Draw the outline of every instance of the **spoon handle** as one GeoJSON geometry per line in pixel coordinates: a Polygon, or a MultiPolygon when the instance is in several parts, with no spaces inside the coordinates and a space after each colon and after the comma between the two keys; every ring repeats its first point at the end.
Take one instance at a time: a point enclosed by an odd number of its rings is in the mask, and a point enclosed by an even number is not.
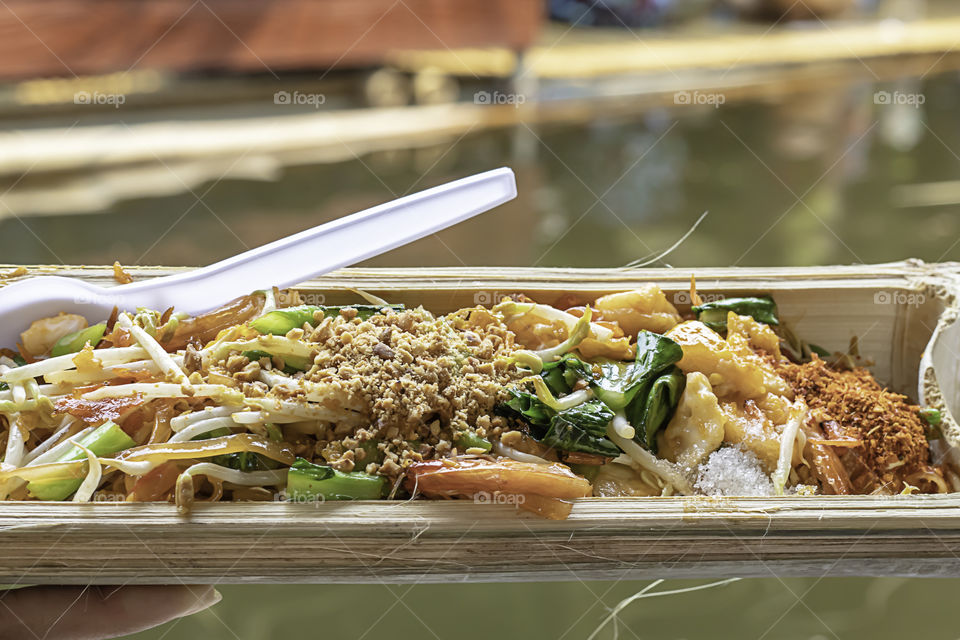
{"type": "Polygon", "coordinates": [[[200,313],[232,299],[258,289],[291,286],[327,272],[362,261],[436,232],[479,214],[514,198],[517,193],[513,170],[504,167],[448,183],[353,214],[267,244],[197,270],[115,288],[115,292],[137,300],[139,305],[161,309],[171,306],[190,313],[200,313]]]}

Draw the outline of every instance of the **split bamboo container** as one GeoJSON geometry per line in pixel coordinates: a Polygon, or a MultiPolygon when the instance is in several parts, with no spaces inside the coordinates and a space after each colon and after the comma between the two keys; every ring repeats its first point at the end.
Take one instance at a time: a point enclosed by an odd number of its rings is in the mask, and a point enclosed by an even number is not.
{"type": "MultiPolygon", "coordinates": [[[[18,584],[380,582],[385,583],[618,579],[657,577],[902,575],[907,576],[960,576],[960,493],[933,496],[733,498],[678,497],[578,499],[568,520],[551,521],[515,511],[514,506],[455,501],[364,502],[315,504],[265,503],[196,504],[190,516],[181,516],[171,504],[0,502],[0,583],[18,584]]],[[[907,262],[880,265],[762,269],[730,268],[618,270],[466,268],[444,269],[346,269],[297,287],[308,303],[357,302],[353,288],[440,313],[475,304],[489,304],[504,294],[521,292],[547,304],[571,293],[586,302],[603,293],[625,290],[646,282],[658,283],[681,311],[689,308],[689,279],[695,274],[698,292],[705,297],[769,292],[776,298],[782,319],[804,338],[832,350],[845,350],[854,335],[879,381],[943,411],[945,436],[954,444],[960,443],[960,428],[953,418],[960,393],[960,323],[955,323],[960,265],[907,262]]],[[[31,267],[30,275],[55,272],[109,285],[113,270],[100,267],[31,267]]],[[[135,278],[165,275],[171,268],[130,269],[135,278]]]]}

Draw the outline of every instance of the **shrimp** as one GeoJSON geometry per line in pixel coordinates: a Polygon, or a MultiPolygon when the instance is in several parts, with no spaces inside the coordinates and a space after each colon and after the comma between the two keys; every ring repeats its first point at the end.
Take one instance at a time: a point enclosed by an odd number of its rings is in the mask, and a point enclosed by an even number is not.
{"type": "Polygon", "coordinates": [[[542,464],[521,462],[506,458],[463,458],[426,461],[414,464],[408,469],[406,483],[409,490],[419,492],[429,497],[473,497],[476,501],[510,503],[552,519],[566,519],[572,507],[568,500],[592,495],[592,487],[586,479],[575,474],[566,466],[558,463],[542,464]]]}
{"type": "Polygon", "coordinates": [[[641,330],[646,330],[663,333],[671,329],[682,321],[675,307],[669,302],[660,288],[654,284],[649,283],[631,291],[609,294],[598,298],[595,303],[603,319],[617,323],[626,335],[634,336],[641,330]]]}

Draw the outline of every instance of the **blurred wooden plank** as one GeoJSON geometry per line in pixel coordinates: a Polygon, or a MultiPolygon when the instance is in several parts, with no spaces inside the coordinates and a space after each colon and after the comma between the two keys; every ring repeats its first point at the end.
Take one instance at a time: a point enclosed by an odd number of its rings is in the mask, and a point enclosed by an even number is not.
{"type": "Polygon", "coordinates": [[[120,165],[171,159],[178,160],[227,155],[233,160],[248,155],[280,153],[306,154],[309,162],[340,161],[360,156],[373,150],[409,147],[413,139],[417,146],[437,143],[472,129],[480,131],[517,122],[517,108],[467,104],[434,105],[402,108],[360,109],[289,114],[271,102],[261,117],[222,119],[180,119],[166,122],[163,112],[157,112],[157,119],[135,124],[105,124],[60,128],[0,131],[0,173],[16,173],[28,167],[31,172],[120,165]]]}
{"type": "MultiPolygon", "coordinates": [[[[565,99],[550,99],[551,86],[542,84],[543,101],[532,95],[522,104],[479,104],[472,102],[387,108],[333,109],[304,112],[277,105],[268,99],[252,105],[246,117],[238,117],[231,104],[210,106],[194,105],[189,111],[156,109],[124,110],[125,124],[106,123],[89,104],[62,116],[48,127],[36,119],[37,126],[0,132],[0,175],[17,175],[21,172],[95,171],[159,161],[171,166],[184,161],[210,159],[209,175],[220,178],[240,157],[266,158],[280,166],[344,161],[373,151],[426,146],[457,138],[461,135],[518,125],[588,122],[600,116],[634,116],[646,107],[667,106],[680,110],[700,105],[676,105],[677,91],[722,91],[727,105],[739,100],[774,99],[811,91],[845,90],[852,80],[874,80],[858,61],[817,66],[771,67],[764,70],[735,70],[726,75],[697,73],[623,76],[612,76],[589,85],[579,83],[575,92],[561,86],[565,99]]],[[[873,70],[882,80],[922,73],[932,69],[960,68],[960,51],[938,59],[927,56],[874,63],[873,70]]],[[[7,206],[21,216],[35,213],[31,206],[15,201],[19,191],[9,192],[7,206]]],[[[79,90],[93,91],[96,84],[70,82],[63,95],[72,96],[79,90]]],[[[50,195],[58,186],[52,182],[44,185],[50,195]]],[[[40,113],[36,106],[27,107],[34,116],[40,113]]],[[[109,85],[96,90],[111,93],[109,85]]],[[[164,166],[158,166],[160,173],[169,173],[164,166]]],[[[109,107],[108,117],[118,110],[109,107]]],[[[0,218],[7,212],[0,206],[0,218]]]]}
{"type": "Polygon", "coordinates": [[[540,0],[485,0],[481,2],[453,2],[449,0],[267,0],[150,0],[8,0],[0,6],[0,78],[97,74],[128,70],[133,67],[183,71],[217,69],[250,72],[371,65],[380,62],[388,49],[498,46],[519,50],[532,42],[539,28],[542,11],[540,0]]]}
{"type": "MultiPolygon", "coordinates": [[[[531,75],[542,78],[588,78],[606,75],[649,72],[680,73],[693,69],[721,70],[750,67],[779,67],[842,60],[857,61],[869,66],[874,59],[895,56],[942,55],[960,47],[960,16],[907,22],[889,20],[860,23],[815,23],[804,29],[782,26],[766,31],[746,26],[708,32],[625,30],[607,31],[603,37],[581,37],[577,31],[556,35],[552,41],[548,38],[524,53],[524,66],[531,75]]],[[[428,46],[420,50],[397,51],[390,54],[388,61],[399,68],[414,70],[427,67],[462,76],[509,76],[519,63],[516,54],[505,49],[468,49],[449,51],[428,46]]]]}

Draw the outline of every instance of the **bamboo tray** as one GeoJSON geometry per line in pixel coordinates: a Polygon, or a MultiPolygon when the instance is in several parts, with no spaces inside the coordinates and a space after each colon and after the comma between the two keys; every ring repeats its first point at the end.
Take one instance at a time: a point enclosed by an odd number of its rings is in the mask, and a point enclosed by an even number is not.
{"type": "MultiPolygon", "coordinates": [[[[168,504],[0,502],[0,583],[23,584],[366,582],[435,582],[623,579],[657,577],[902,575],[907,576],[960,576],[960,494],[892,497],[724,498],[685,497],[578,500],[568,521],[554,522],[515,512],[512,507],[459,501],[363,502],[310,505],[280,503],[198,504],[186,518],[168,504]]],[[[652,281],[660,284],[681,309],[690,304],[686,293],[692,272],[703,295],[773,292],[784,320],[806,339],[839,351],[857,334],[862,352],[874,359],[878,379],[943,409],[947,436],[960,443],[951,411],[960,395],[957,355],[960,344],[954,296],[960,274],[958,263],[930,265],[912,261],[882,265],[810,268],[591,270],[561,269],[348,269],[300,286],[310,302],[354,302],[350,287],[363,288],[398,303],[423,304],[437,313],[492,300],[502,294],[520,291],[547,303],[568,292],[583,293],[585,299],[652,281]]],[[[108,284],[112,271],[102,267],[36,267],[31,274],[54,272],[108,284]]],[[[130,269],[135,278],[163,275],[171,268],[130,269]]]]}

